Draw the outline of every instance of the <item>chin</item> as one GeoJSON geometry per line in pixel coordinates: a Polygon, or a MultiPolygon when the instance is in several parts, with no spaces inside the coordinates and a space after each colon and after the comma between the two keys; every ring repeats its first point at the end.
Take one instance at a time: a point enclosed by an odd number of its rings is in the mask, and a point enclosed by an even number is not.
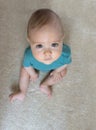
{"type": "Polygon", "coordinates": [[[45,62],[47,63],[43,62],[44,64],[49,65],[53,62],[45,62]]]}
{"type": "Polygon", "coordinates": [[[48,65],[53,63],[55,61],[51,60],[52,61],[48,60],[50,61],[43,61],[43,63],[48,65]]]}

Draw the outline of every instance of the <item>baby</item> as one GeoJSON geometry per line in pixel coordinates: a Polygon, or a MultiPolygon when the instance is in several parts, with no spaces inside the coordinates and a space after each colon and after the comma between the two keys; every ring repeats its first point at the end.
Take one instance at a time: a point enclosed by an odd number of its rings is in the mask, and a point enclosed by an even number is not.
{"type": "Polygon", "coordinates": [[[34,82],[35,81],[36,81],[39,76],[39,75],[38,71],[49,72],[49,73],[45,79],[40,83],[40,87],[39,85],[41,91],[46,94],[50,97],[52,94],[52,86],[62,80],[65,75],[66,75],[67,71],[67,66],[71,61],[71,52],[69,46],[63,43],[64,35],[63,27],[61,23],[61,21],[59,17],[56,13],[49,9],[40,9],[35,12],[34,12],[29,20],[27,30],[27,40],[29,43],[29,47],[25,50],[22,68],[21,67],[20,79],[19,84],[20,90],[18,93],[14,93],[9,96],[11,102],[17,99],[22,101],[25,98],[30,80],[34,82]]]}

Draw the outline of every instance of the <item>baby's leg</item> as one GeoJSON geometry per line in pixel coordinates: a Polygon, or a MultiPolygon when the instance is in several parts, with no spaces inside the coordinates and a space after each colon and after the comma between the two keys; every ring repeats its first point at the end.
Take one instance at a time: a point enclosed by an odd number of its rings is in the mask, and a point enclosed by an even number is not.
{"type": "Polygon", "coordinates": [[[52,94],[52,85],[56,84],[57,83],[61,80],[62,80],[64,76],[65,76],[67,72],[67,68],[64,69],[57,72],[56,70],[49,74],[47,78],[41,83],[40,88],[42,92],[46,94],[50,97],[52,94]]]}
{"type": "Polygon", "coordinates": [[[30,67],[25,67],[25,69],[28,73],[30,76],[30,80],[34,82],[35,80],[36,82],[37,77],[38,79],[39,74],[34,68],[30,67]]]}
{"type": "Polygon", "coordinates": [[[30,77],[26,70],[22,67],[21,69],[20,78],[19,82],[20,90],[18,93],[14,93],[9,96],[10,98],[10,100],[11,102],[17,99],[22,101],[25,97],[26,95],[27,89],[29,85],[29,81],[30,77]]]}

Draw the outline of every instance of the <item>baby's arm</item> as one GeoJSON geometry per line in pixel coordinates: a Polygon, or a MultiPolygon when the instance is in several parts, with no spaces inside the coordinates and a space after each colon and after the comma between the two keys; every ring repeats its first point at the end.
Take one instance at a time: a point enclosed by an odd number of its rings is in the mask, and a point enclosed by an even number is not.
{"type": "Polygon", "coordinates": [[[26,68],[22,67],[21,70],[19,83],[20,91],[15,93],[13,93],[8,97],[10,97],[10,101],[12,102],[17,99],[22,101],[25,97],[29,84],[29,79],[31,78],[32,81],[35,81],[37,77],[37,73],[35,71],[32,67],[24,67],[26,68]]]}
{"type": "Polygon", "coordinates": [[[13,93],[9,95],[10,101],[12,102],[17,99],[23,101],[26,95],[27,89],[29,85],[29,77],[30,79],[29,75],[26,70],[22,67],[20,73],[19,85],[19,89],[21,89],[17,92],[13,93]]]}

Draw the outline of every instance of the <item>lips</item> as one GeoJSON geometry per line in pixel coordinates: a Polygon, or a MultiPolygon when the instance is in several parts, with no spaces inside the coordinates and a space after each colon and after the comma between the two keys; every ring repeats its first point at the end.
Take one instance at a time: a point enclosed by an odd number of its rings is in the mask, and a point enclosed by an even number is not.
{"type": "Polygon", "coordinates": [[[48,58],[46,59],[44,60],[46,61],[51,60],[53,58],[48,58]]]}

